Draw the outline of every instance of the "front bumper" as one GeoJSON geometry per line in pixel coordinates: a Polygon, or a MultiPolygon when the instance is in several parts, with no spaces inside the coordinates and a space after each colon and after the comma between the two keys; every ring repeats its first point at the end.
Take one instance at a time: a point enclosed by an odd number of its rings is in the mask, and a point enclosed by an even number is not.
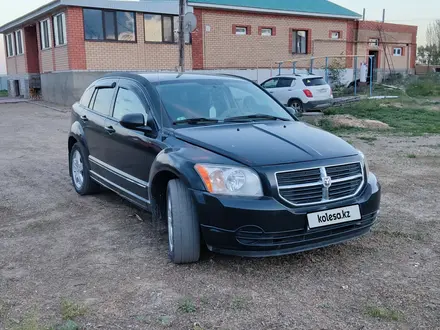
{"type": "Polygon", "coordinates": [[[323,247],[342,242],[367,234],[377,219],[380,204],[381,188],[374,175],[370,174],[367,183],[361,193],[353,198],[321,205],[293,208],[274,198],[266,197],[260,199],[225,197],[214,196],[206,192],[191,190],[194,198],[201,226],[202,235],[207,246],[211,251],[227,254],[252,257],[274,256],[295,253],[323,247]],[[361,211],[362,219],[354,221],[312,229],[308,228],[307,214],[310,213],[358,204],[361,211]]]}
{"type": "Polygon", "coordinates": [[[334,102],[334,99],[332,98],[329,99],[320,101],[310,101],[306,103],[303,104],[303,107],[305,111],[312,110],[323,110],[332,106],[334,102]]]}

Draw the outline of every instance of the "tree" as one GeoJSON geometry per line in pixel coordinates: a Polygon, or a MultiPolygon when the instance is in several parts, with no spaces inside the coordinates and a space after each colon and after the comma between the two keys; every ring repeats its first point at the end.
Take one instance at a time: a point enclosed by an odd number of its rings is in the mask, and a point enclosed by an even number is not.
{"type": "Polygon", "coordinates": [[[418,51],[417,54],[418,60],[421,64],[430,65],[440,65],[440,20],[436,20],[428,25],[426,34],[427,40],[427,45],[418,47],[418,51]]]}

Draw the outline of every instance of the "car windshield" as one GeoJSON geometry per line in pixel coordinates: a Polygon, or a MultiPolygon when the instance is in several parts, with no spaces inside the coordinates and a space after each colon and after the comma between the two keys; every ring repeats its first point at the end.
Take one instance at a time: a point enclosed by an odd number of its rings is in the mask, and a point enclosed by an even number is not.
{"type": "Polygon", "coordinates": [[[266,119],[274,119],[279,118],[285,120],[294,120],[283,107],[276,102],[263,91],[248,81],[235,79],[193,79],[173,81],[157,82],[155,86],[161,98],[163,105],[173,122],[188,122],[189,119],[210,119],[210,121],[203,121],[203,123],[208,123],[212,121],[226,121],[231,118],[253,116],[253,121],[257,118],[266,119]]]}

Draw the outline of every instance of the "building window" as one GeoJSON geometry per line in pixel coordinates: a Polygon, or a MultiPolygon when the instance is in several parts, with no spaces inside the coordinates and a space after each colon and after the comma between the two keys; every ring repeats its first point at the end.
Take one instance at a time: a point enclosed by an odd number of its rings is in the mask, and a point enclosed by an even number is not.
{"type": "Polygon", "coordinates": [[[7,52],[7,56],[10,57],[14,56],[15,54],[15,52],[14,37],[12,33],[6,36],[7,52]]]}
{"type": "Polygon", "coordinates": [[[41,49],[46,49],[51,48],[52,40],[51,41],[50,24],[50,20],[48,19],[45,20],[40,22],[40,33],[41,45],[41,49]]]}
{"type": "Polygon", "coordinates": [[[132,12],[89,9],[83,9],[84,17],[84,22],[85,40],[106,40],[111,41],[136,42],[136,28],[135,30],[136,23],[135,14],[132,12]]]}
{"type": "Polygon", "coordinates": [[[248,29],[247,27],[237,26],[235,28],[235,34],[238,35],[247,35],[248,33],[248,29]]]}
{"type": "Polygon", "coordinates": [[[53,17],[54,32],[55,40],[55,46],[59,46],[67,44],[66,33],[66,28],[65,13],[61,13],[53,17]]]}
{"type": "Polygon", "coordinates": [[[22,55],[24,52],[23,34],[22,30],[18,30],[16,31],[15,32],[16,52],[17,55],[22,55]]]}
{"type": "Polygon", "coordinates": [[[379,45],[379,39],[375,38],[370,38],[369,41],[369,46],[374,47],[378,47],[379,45]]]}
{"type": "Polygon", "coordinates": [[[394,48],[393,53],[394,56],[402,56],[403,54],[403,50],[400,46],[399,48],[394,48]]]}
{"type": "MultiPolygon", "coordinates": [[[[179,16],[166,15],[154,14],[144,14],[144,19],[145,41],[148,42],[156,42],[177,43],[179,36],[179,16]]],[[[185,43],[190,43],[190,34],[185,32],[185,43]]]]}
{"type": "Polygon", "coordinates": [[[261,31],[261,35],[264,36],[272,36],[273,34],[273,29],[271,28],[262,28],[261,31]]]}
{"type": "Polygon", "coordinates": [[[339,31],[331,31],[330,34],[330,38],[333,39],[341,39],[341,32],[339,31]]]}
{"type": "Polygon", "coordinates": [[[307,48],[308,40],[308,32],[306,31],[295,30],[293,31],[292,42],[292,53],[297,54],[307,54],[308,50],[307,48]]]}

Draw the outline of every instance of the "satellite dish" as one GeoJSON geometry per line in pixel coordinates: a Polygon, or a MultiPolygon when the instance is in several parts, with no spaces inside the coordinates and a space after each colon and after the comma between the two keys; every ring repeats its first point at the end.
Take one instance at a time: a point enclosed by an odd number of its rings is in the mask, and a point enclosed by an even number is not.
{"type": "Polygon", "coordinates": [[[188,32],[192,32],[196,29],[197,25],[197,19],[195,15],[193,13],[189,12],[185,14],[184,19],[184,31],[188,33],[188,32]]]}

